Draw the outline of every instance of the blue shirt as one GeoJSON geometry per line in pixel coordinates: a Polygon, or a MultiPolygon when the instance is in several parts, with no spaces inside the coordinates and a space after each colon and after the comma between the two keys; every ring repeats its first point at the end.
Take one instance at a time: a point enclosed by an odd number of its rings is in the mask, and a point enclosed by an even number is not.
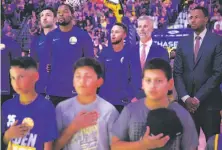
{"type": "Polygon", "coordinates": [[[130,51],[130,47],[129,47],[125,45],[123,49],[119,52],[115,52],[111,46],[103,50],[99,58],[100,62],[101,62],[103,67],[104,67],[104,83],[101,87],[99,93],[100,96],[114,105],[125,105],[129,103],[131,98],[130,93],[128,90],[128,82],[127,65],[126,65],[124,60],[127,53],[128,52],[130,51]]]}
{"type": "Polygon", "coordinates": [[[31,118],[34,124],[33,128],[30,131],[27,135],[22,138],[16,138],[11,140],[11,144],[12,143],[14,147],[19,148],[26,148],[28,147],[33,149],[31,150],[43,150],[43,146],[45,142],[53,141],[54,140],[58,137],[58,133],[56,124],[56,120],[55,109],[52,103],[48,100],[44,99],[44,97],[40,95],[38,95],[36,99],[31,103],[27,105],[24,105],[20,103],[19,97],[18,95],[14,97],[14,98],[7,101],[3,104],[2,109],[2,133],[4,133],[17,119],[18,121],[17,125],[21,124],[25,118],[31,118]]]}
{"type": "Polygon", "coordinates": [[[1,95],[9,95],[10,93],[10,83],[9,76],[10,62],[12,58],[16,57],[21,56],[21,47],[12,39],[4,35],[2,35],[1,41],[2,42],[0,43],[5,45],[5,48],[1,50],[0,49],[1,57],[1,63],[2,61],[1,70],[1,95]]]}
{"type": "Polygon", "coordinates": [[[45,89],[47,84],[47,81],[49,77],[49,73],[47,72],[46,67],[48,61],[47,60],[47,52],[44,48],[46,37],[47,36],[43,33],[39,34],[41,35],[35,36],[34,36],[31,43],[30,52],[30,56],[36,60],[39,64],[38,70],[39,74],[39,79],[36,84],[36,91],[39,93],[45,93],[45,89]]]}
{"type": "Polygon", "coordinates": [[[79,28],[74,26],[72,30],[68,32],[63,32],[58,28],[49,33],[46,38],[46,43],[45,47],[48,52],[48,64],[51,64],[51,68],[50,77],[49,76],[46,92],[49,95],[57,96],[62,97],[71,97],[75,95],[76,95],[72,82],[73,80],[73,66],[74,64],[79,58],[84,57],[94,57],[93,48],[93,44],[91,39],[87,32],[84,31],[79,28]]]}

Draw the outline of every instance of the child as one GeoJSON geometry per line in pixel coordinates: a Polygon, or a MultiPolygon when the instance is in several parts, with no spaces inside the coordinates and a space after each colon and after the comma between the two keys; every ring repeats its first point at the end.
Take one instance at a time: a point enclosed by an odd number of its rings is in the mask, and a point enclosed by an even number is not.
{"type": "Polygon", "coordinates": [[[85,149],[96,150],[109,150],[110,148],[111,129],[114,122],[117,118],[119,114],[115,107],[97,95],[96,94],[98,88],[102,85],[103,81],[102,74],[103,74],[101,66],[98,61],[92,58],[81,58],[74,64],[74,71],[73,84],[77,92],[77,96],[60,103],[58,105],[56,108],[57,123],[60,134],[60,136],[55,145],[55,149],[58,150],[62,149],[67,150],[81,150],[85,149]]]}
{"type": "Polygon", "coordinates": [[[154,136],[150,136],[150,130],[148,126],[144,137],[143,134],[143,128],[146,127],[146,121],[147,115],[151,110],[159,108],[166,108],[174,110],[179,118],[182,124],[184,132],[183,133],[180,147],[184,150],[191,150],[195,149],[198,145],[198,138],[197,134],[193,120],[188,112],[181,106],[177,102],[171,103],[170,102],[167,95],[169,90],[172,90],[174,83],[172,77],[172,71],[169,63],[164,60],[159,58],[155,58],[146,63],[143,72],[142,87],[145,92],[146,97],[128,105],[124,108],[119,117],[115,123],[112,130],[113,137],[112,138],[112,150],[120,150],[124,149],[131,150],[138,150],[159,148],[163,147],[169,140],[169,136],[163,136],[163,134],[159,134],[154,136]]]}
{"type": "Polygon", "coordinates": [[[12,60],[11,63],[10,74],[12,87],[18,95],[11,99],[5,102],[2,107],[2,133],[4,133],[3,140],[6,145],[8,145],[8,149],[19,149],[42,150],[52,150],[52,142],[56,139],[58,134],[56,125],[55,110],[53,104],[42,96],[36,93],[35,88],[35,84],[39,78],[39,75],[37,71],[37,64],[32,58],[28,57],[19,57],[12,60]]]}

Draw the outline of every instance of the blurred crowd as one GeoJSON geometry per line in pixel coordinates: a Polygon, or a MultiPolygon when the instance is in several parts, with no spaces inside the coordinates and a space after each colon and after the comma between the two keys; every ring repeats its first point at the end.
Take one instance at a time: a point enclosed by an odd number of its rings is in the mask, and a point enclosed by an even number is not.
{"type": "MultiPolygon", "coordinates": [[[[221,34],[222,27],[221,6],[219,2],[211,1],[190,1],[164,0],[123,1],[124,16],[121,23],[117,22],[113,12],[106,7],[101,0],[86,2],[76,0],[62,1],[47,0],[9,1],[3,0],[2,5],[6,21],[2,21],[4,25],[1,47],[2,58],[4,63],[2,68],[4,85],[1,103],[13,97],[18,101],[22,101],[30,108],[25,110],[19,103],[14,104],[15,100],[4,102],[3,107],[4,144],[13,147],[24,145],[26,137],[20,140],[21,144],[14,144],[14,135],[11,131],[16,125],[15,116],[30,114],[36,109],[35,105],[43,106],[42,102],[47,103],[51,100],[56,107],[56,114],[47,114],[50,110],[48,106],[37,110],[42,113],[35,115],[50,122],[49,126],[34,136],[43,137],[46,132],[50,136],[39,142],[36,146],[52,147],[52,141],[56,139],[55,146],[58,150],[64,147],[68,149],[81,149],[78,145],[92,147],[92,141],[107,146],[106,150],[110,149],[110,133],[115,135],[112,139],[112,149],[118,149],[119,142],[123,142],[128,140],[133,143],[124,144],[119,149],[128,149],[137,141],[147,141],[150,130],[145,123],[154,121],[147,121],[147,114],[156,109],[164,107],[174,110],[183,125],[182,129],[174,133],[178,139],[172,139],[169,145],[166,144],[170,137],[165,136],[165,143],[158,146],[152,146],[152,140],[146,145],[140,142],[132,149],[151,149],[166,146],[173,150],[174,142],[177,146],[176,150],[184,149],[189,150],[195,149],[203,143],[198,141],[199,133],[201,128],[205,136],[205,142],[215,137],[222,129],[220,111],[222,107],[221,94],[222,61],[221,34]],[[170,34],[165,38],[176,37],[181,38],[178,48],[168,51],[155,42],[155,30],[170,34]],[[13,58],[21,54],[19,48],[11,38],[18,42],[24,52],[30,52],[28,57],[21,57],[11,60],[13,58]],[[82,129],[96,124],[92,134],[84,135],[82,129]],[[180,28],[187,31],[188,27],[195,32],[182,39],[183,32],[179,33],[180,28]],[[44,100],[43,95],[48,100],[34,102],[38,93],[44,100]],[[79,111],[86,108],[89,112],[88,121],[83,115],[87,113],[79,111]],[[100,97],[97,102],[91,101],[97,93],[100,97]],[[103,126],[96,123],[100,116],[103,126]],[[79,133],[86,138],[71,136],[79,133]],[[76,115],[74,121],[70,122],[74,117],[65,113],[76,115]],[[169,33],[169,29],[178,29],[169,33]],[[72,128],[78,124],[81,128],[72,128]],[[98,138],[96,133],[103,133],[98,138]],[[174,103],[176,99],[181,104],[174,103]],[[10,72],[10,80],[8,75],[8,69],[10,72]],[[73,99],[78,103],[71,103],[73,99]],[[72,148],[68,144],[71,140],[72,148]],[[11,79],[12,89],[9,85],[11,79]],[[73,107],[78,109],[75,113],[73,107]],[[18,94],[13,95],[13,90],[18,94]],[[98,109],[94,113],[94,107],[98,109]],[[46,129],[52,129],[49,133],[46,129]],[[57,12],[53,9],[58,7],[57,12]],[[112,105],[105,103],[109,101],[112,105]],[[66,142],[61,143],[64,138],[66,142]],[[86,120],[87,124],[82,125],[86,120]],[[106,142],[101,141],[106,138],[106,142]],[[30,101],[25,102],[26,98],[30,101]],[[56,123],[59,128],[57,131],[56,123]]],[[[22,137],[31,130],[40,126],[37,122],[35,128],[25,129],[17,137],[22,137]]],[[[164,34],[159,37],[164,40],[164,34]]],[[[175,121],[170,122],[175,126],[175,121]]],[[[170,45],[175,41],[169,41],[170,45]]]]}
{"type": "MultiPolygon", "coordinates": [[[[190,1],[168,0],[126,0],[122,1],[124,13],[123,23],[127,24],[131,34],[138,40],[138,36],[134,30],[137,24],[137,18],[143,15],[148,15],[153,17],[154,23],[154,29],[174,29],[189,28],[188,19],[188,12],[193,8],[197,6],[203,6],[207,8],[211,14],[211,18],[209,21],[208,28],[214,32],[218,34],[222,35],[222,5],[220,5],[219,1],[210,1],[204,0],[190,1]]],[[[28,51],[30,47],[30,43],[32,36],[41,33],[41,28],[39,20],[39,13],[43,8],[48,6],[56,8],[62,3],[66,3],[66,0],[2,0],[2,8],[4,11],[6,19],[3,31],[7,36],[11,37],[19,43],[24,51],[28,51]]],[[[98,50],[102,50],[103,48],[108,46],[108,36],[110,32],[111,27],[115,22],[115,18],[112,11],[107,8],[103,3],[103,1],[95,1],[91,2],[76,0],[69,3],[73,6],[75,10],[73,23],[78,25],[81,28],[87,31],[92,39],[94,44],[94,48],[98,50]]]]}

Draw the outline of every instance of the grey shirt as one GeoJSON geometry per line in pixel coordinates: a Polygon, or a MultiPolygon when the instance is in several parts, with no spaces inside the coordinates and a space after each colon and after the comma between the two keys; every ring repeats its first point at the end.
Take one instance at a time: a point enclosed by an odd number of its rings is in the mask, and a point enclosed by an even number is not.
{"type": "MultiPolygon", "coordinates": [[[[145,105],[145,99],[142,99],[134,103],[131,103],[125,107],[117,120],[113,126],[112,132],[114,136],[118,137],[120,140],[125,141],[136,141],[140,140],[144,133],[144,128],[146,127],[146,123],[148,112],[150,111],[145,105]]],[[[172,102],[168,107],[170,109],[174,110],[179,118],[183,126],[183,134],[181,138],[180,146],[181,150],[191,150],[191,148],[199,146],[198,145],[198,137],[194,122],[191,116],[187,110],[186,110],[176,102],[172,102]]]]}
{"type": "Polygon", "coordinates": [[[99,114],[99,118],[96,125],[85,128],[79,131],[75,134],[74,134],[72,138],[66,146],[65,144],[64,150],[108,150],[110,149],[111,133],[112,126],[115,120],[118,118],[119,114],[115,107],[111,104],[100,97],[98,95],[97,98],[93,103],[87,105],[83,105],[78,102],[76,98],[76,97],[71,98],[62,102],[57,105],[56,110],[56,116],[58,129],[60,133],[66,128],[67,128],[72,121],[75,117],[80,111],[91,111],[96,110],[99,114]]]}

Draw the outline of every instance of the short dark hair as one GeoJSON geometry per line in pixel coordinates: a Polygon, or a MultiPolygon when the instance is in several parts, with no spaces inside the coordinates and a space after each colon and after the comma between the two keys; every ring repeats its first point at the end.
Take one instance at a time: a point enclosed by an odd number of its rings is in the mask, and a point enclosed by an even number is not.
{"type": "Polygon", "coordinates": [[[160,108],[152,110],[148,113],[147,119],[147,123],[146,125],[150,127],[150,134],[159,135],[157,134],[163,133],[165,137],[166,135],[170,136],[171,139],[175,138],[178,134],[182,134],[183,130],[183,128],[182,124],[175,111],[165,108],[160,108]]]}
{"type": "Polygon", "coordinates": [[[17,57],[13,59],[12,60],[10,64],[11,67],[17,67],[25,69],[29,69],[34,68],[32,69],[37,69],[37,64],[35,60],[31,57],[23,56],[25,57],[19,56],[21,57],[17,57]]]}
{"type": "Polygon", "coordinates": [[[90,67],[94,70],[97,75],[98,79],[99,78],[103,77],[103,72],[101,64],[96,59],[87,57],[83,57],[78,60],[77,61],[74,65],[74,74],[76,70],[81,67],[90,67]]]}
{"type": "Polygon", "coordinates": [[[176,49],[173,49],[169,52],[171,53],[172,52],[176,52],[176,49]]]}
{"type": "MultiPolygon", "coordinates": [[[[157,135],[161,133],[163,133],[164,136],[168,136],[171,138],[163,148],[164,149],[172,149],[172,146],[175,142],[176,138],[181,136],[183,132],[183,127],[181,122],[175,111],[170,109],[164,108],[157,108],[159,109],[150,110],[147,116],[147,119],[146,126],[149,126],[150,130],[150,135],[157,135]]],[[[146,129],[144,127],[144,134],[146,129]]]]}
{"type": "Polygon", "coordinates": [[[122,23],[115,23],[114,26],[116,25],[122,27],[126,34],[128,33],[128,29],[126,25],[122,23]]]}
{"type": "Polygon", "coordinates": [[[201,10],[206,18],[207,17],[209,16],[208,10],[204,7],[198,6],[193,9],[194,10],[201,10]]]}
{"type": "Polygon", "coordinates": [[[172,70],[170,65],[166,60],[159,58],[154,58],[150,60],[151,61],[146,62],[145,66],[143,70],[143,78],[144,76],[144,72],[147,70],[157,69],[162,70],[165,74],[168,80],[170,80],[172,77],[172,70]]]}
{"type": "Polygon", "coordinates": [[[65,4],[63,3],[59,5],[57,9],[58,12],[58,8],[63,5],[67,6],[71,12],[73,14],[74,14],[74,10],[73,7],[68,4],[65,4]]]}
{"type": "Polygon", "coordinates": [[[56,12],[54,8],[50,7],[44,7],[41,11],[40,13],[45,10],[50,10],[53,14],[55,18],[56,16],[56,12]]]}

